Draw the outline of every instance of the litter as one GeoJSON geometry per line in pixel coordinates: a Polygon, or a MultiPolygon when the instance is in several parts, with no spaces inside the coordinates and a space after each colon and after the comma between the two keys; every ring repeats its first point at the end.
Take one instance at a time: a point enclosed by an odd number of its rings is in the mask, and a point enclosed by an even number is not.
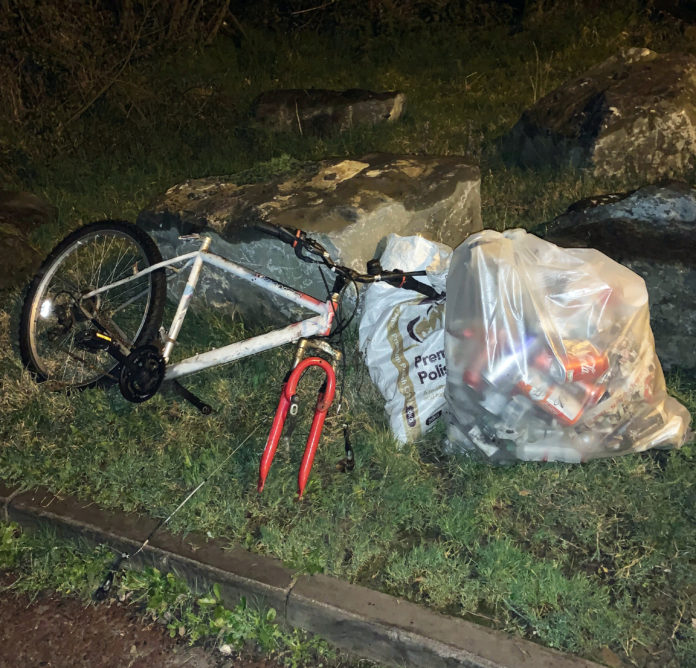
{"type": "MultiPolygon", "coordinates": [[[[371,378],[382,394],[392,433],[401,442],[413,441],[435,426],[445,414],[446,408],[444,393],[447,374],[444,344],[445,297],[431,298],[407,289],[395,290],[388,285],[377,283],[370,286],[365,292],[363,312],[359,328],[359,344],[371,378]]],[[[419,236],[402,237],[390,233],[380,261],[385,269],[401,269],[407,271],[426,270],[427,274],[421,281],[439,292],[443,293],[452,250],[448,246],[431,241],[419,236]]]]}
{"type": "Polygon", "coordinates": [[[500,233],[487,229],[470,237],[454,251],[448,277],[445,345],[447,368],[446,396],[449,412],[448,451],[479,452],[492,461],[503,463],[524,460],[579,462],[657,447],[680,447],[688,437],[690,417],[687,409],[668,395],[649,323],[648,298],[642,278],[593,249],[563,249],[518,229],[500,233]]]}

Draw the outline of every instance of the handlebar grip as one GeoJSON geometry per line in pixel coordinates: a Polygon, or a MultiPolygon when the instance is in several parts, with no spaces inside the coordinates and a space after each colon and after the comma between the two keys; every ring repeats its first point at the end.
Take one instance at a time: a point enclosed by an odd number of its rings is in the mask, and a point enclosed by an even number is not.
{"type": "Polygon", "coordinates": [[[400,287],[418,292],[429,298],[435,299],[439,298],[443,295],[433,288],[417,280],[410,276],[406,276],[401,283],[400,287]]]}
{"type": "Polygon", "coordinates": [[[254,223],[255,228],[264,233],[273,236],[286,243],[293,244],[299,238],[289,230],[289,229],[262,221],[254,223]]]}

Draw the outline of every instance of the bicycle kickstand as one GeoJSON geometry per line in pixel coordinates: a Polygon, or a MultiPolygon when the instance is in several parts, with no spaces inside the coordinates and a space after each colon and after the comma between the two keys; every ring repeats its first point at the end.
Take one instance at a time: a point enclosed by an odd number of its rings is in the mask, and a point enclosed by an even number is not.
{"type": "Polygon", "coordinates": [[[289,410],[292,406],[296,405],[295,396],[299,380],[307,369],[312,366],[318,366],[325,372],[326,378],[319,391],[313,419],[303,457],[298,474],[298,497],[302,498],[307,483],[326,416],[335,395],[336,383],[335,371],[333,365],[323,358],[315,357],[301,358],[307,345],[304,341],[300,346],[294,367],[290,372],[283,385],[279,402],[260,464],[258,488],[259,493],[263,490],[289,410]]]}
{"type": "Polygon", "coordinates": [[[177,379],[170,382],[172,390],[179,396],[190,403],[204,415],[210,415],[212,412],[212,407],[208,404],[204,402],[181,384],[177,379]]]}

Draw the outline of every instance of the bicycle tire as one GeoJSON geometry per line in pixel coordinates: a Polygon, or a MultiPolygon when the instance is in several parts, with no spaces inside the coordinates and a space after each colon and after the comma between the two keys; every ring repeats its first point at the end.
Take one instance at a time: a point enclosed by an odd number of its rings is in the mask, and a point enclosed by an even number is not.
{"type": "Polygon", "coordinates": [[[76,336],[94,326],[85,311],[98,320],[108,321],[110,327],[131,347],[151,342],[156,336],[162,320],[166,296],[166,278],[164,269],[159,269],[135,280],[84,301],[82,295],[131,275],[161,261],[160,251],[149,235],[132,223],[118,220],[105,220],[89,224],[68,235],[50,253],[29,285],[22,308],[19,332],[19,344],[22,361],[39,382],[52,381],[56,387],[80,389],[115,380],[114,372],[119,365],[106,350],[88,351],[76,344],[76,336]]]}

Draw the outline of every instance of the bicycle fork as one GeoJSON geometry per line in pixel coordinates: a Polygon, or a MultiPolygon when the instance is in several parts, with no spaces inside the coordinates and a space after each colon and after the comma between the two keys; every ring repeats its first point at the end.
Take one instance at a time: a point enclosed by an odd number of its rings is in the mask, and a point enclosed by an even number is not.
{"type": "Polygon", "coordinates": [[[312,366],[320,367],[327,375],[319,391],[313,419],[298,475],[298,497],[301,498],[308,480],[327,412],[334,398],[336,386],[335,365],[342,354],[323,342],[311,342],[303,338],[299,344],[293,367],[284,381],[279,402],[260,464],[258,487],[258,492],[262,491],[273,460],[288,413],[293,417],[297,411],[296,389],[300,379],[306,370],[312,366]],[[333,364],[320,357],[303,357],[308,346],[321,349],[333,356],[333,364]]]}

